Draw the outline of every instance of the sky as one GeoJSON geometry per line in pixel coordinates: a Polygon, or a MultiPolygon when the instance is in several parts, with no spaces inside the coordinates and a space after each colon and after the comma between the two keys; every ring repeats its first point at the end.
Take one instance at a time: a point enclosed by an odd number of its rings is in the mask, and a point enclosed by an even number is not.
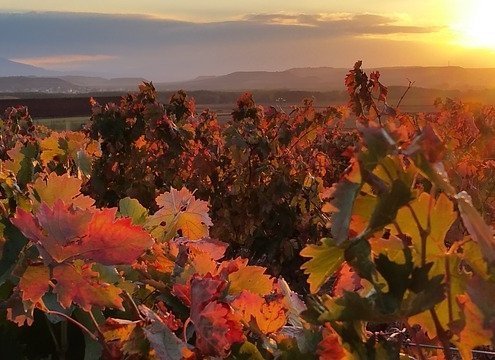
{"type": "Polygon", "coordinates": [[[350,67],[357,60],[362,59],[366,67],[399,66],[434,66],[495,67],[495,27],[490,14],[495,11],[495,0],[377,0],[373,1],[289,0],[208,0],[133,0],[68,0],[0,0],[0,57],[53,70],[84,74],[95,74],[107,77],[136,76],[155,81],[171,81],[189,79],[204,75],[219,75],[237,71],[263,70],[277,71],[295,67],[350,67]]]}

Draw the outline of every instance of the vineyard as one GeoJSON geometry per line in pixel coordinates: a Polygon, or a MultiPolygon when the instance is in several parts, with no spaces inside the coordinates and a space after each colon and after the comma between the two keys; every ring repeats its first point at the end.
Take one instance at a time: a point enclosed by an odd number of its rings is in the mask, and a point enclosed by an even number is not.
{"type": "Polygon", "coordinates": [[[35,123],[25,106],[8,108],[0,121],[0,345],[5,359],[291,359],[490,359],[495,342],[495,244],[492,225],[495,221],[495,108],[448,99],[436,101],[436,112],[410,114],[387,102],[387,87],[381,83],[378,71],[366,75],[358,61],[345,78],[350,103],[339,107],[316,108],[310,99],[289,110],[258,106],[249,92],[239,97],[229,120],[220,122],[213,111],[196,112],[194,100],[180,90],[166,103],[160,103],[152,83],[142,83],[138,92],[122,97],[121,102],[104,104],[91,99],[92,117],[81,132],[56,132],[35,123]]]}

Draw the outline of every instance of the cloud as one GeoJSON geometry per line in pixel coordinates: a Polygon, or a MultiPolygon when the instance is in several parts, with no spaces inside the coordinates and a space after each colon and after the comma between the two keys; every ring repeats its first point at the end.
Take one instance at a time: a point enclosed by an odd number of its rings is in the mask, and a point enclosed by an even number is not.
{"type": "Polygon", "coordinates": [[[419,59],[418,47],[426,48],[411,40],[416,36],[429,36],[439,28],[404,25],[394,16],[366,14],[251,14],[236,20],[217,22],[191,22],[137,15],[112,15],[83,13],[31,12],[27,13],[0,13],[0,56],[56,69],[76,69],[82,72],[97,72],[111,76],[140,76],[155,80],[180,80],[202,75],[222,74],[238,70],[281,70],[289,67],[312,66],[346,66],[353,63],[358,58],[376,58],[380,65],[392,64],[403,65],[394,59],[419,59]],[[380,38],[380,42],[362,42],[362,36],[375,35],[380,38]],[[378,46],[385,52],[379,54],[365,53],[363,49],[374,49],[378,46]],[[399,47],[404,53],[397,53],[399,47]]]}
{"type": "Polygon", "coordinates": [[[281,25],[304,26],[334,30],[333,34],[371,35],[378,34],[407,34],[430,33],[436,32],[442,29],[441,27],[426,26],[410,26],[398,24],[399,18],[372,14],[354,14],[338,13],[336,14],[318,14],[314,15],[302,14],[250,14],[244,17],[243,20],[267,24],[281,25]]]}
{"type": "Polygon", "coordinates": [[[80,54],[66,54],[68,55],[45,56],[36,57],[16,58],[10,60],[18,62],[35,66],[44,67],[50,67],[62,65],[76,65],[91,62],[95,62],[111,60],[118,58],[115,56],[98,54],[94,55],[80,54]]]}

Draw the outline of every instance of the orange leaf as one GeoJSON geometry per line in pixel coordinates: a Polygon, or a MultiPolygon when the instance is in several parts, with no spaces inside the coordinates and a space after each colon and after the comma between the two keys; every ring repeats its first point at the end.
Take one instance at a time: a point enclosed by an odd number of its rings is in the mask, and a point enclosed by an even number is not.
{"type": "Polygon", "coordinates": [[[244,291],[230,304],[240,315],[245,323],[249,324],[254,321],[259,330],[264,334],[272,333],[277,331],[287,323],[286,309],[282,302],[277,300],[268,302],[262,297],[249,291],[244,291]]]}
{"type": "Polygon", "coordinates": [[[459,331],[455,332],[457,336],[453,340],[460,352],[463,359],[468,359],[472,358],[472,351],[475,347],[487,345],[491,345],[491,340],[494,334],[492,329],[485,328],[484,322],[485,318],[480,310],[472,301],[468,295],[457,295],[457,301],[462,311],[462,314],[464,326],[459,331]]]}
{"type": "Polygon", "coordinates": [[[49,290],[50,274],[49,268],[43,264],[35,265],[28,266],[20,280],[18,285],[20,290],[22,294],[22,300],[24,301],[28,300],[35,304],[39,302],[45,293],[49,290]]]}
{"type": "Polygon", "coordinates": [[[115,286],[107,283],[99,281],[99,273],[92,270],[92,264],[84,264],[81,260],[76,260],[72,265],[64,264],[56,266],[53,270],[53,278],[57,281],[54,291],[58,296],[58,300],[63,307],[67,308],[73,303],[79,305],[83,310],[90,311],[93,306],[100,308],[111,308],[123,310],[121,294],[122,290],[115,286]]]}

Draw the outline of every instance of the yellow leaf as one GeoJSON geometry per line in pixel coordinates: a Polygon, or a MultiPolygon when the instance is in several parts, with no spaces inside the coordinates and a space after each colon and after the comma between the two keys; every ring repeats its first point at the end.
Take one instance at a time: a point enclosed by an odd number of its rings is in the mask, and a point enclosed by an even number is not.
{"type": "Polygon", "coordinates": [[[332,274],[336,272],[344,261],[344,250],[335,246],[329,238],[323,238],[320,245],[308,245],[301,251],[300,256],[312,258],[301,266],[305,274],[309,275],[308,282],[310,285],[310,289],[311,293],[316,293],[323,284],[323,283],[327,281],[332,274]]]}
{"type": "Polygon", "coordinates": [[[156,202],[162,208],[151,217],[147,223],[147,227],[154,228],[152,234],[163,241],[169,240],[177,235],[180,230],[183,236],[190,240],[198,240],[204,237],[208,236],[208,228],[213,225],[208,214],[208,202],[196,199],[190,191],[183,187],[180,191],[172,188],[170,192],[165,193],[157,197],[156,202]]]}
{"type": "Polygon", "coordinates": [[[245,290],[251,291],[253,293],[263,296],[268,294],[272,291],[273,285],[273,280],[269,276],[265,274],[266,268],[258,266],[245,266],[236,271],[229,274],[228,279],[230,283],[229,290],[229,294],[238,294],[245,290]]]}
{"type": "Polygon", "coordinates": [[[458,348],[463,359],[472,359],[472,351],[475,347],[487,345],[491,345],[491,340],[494,335],[492,330],[485,328],[484,317],[480,310],[472,301],[468,295],[460,295],[457,297],[457,301],[462,311],[463,321],[464,325],[459,332],[456,332],[452,340],[452,341],[458,348]]]}
{"type": "Polygon", "coordinates": [[[57,156],[63,156],[65,153],[65,151],[59,147],[59,141],[61,137],[61,133],[53,132],[50,136],[40,141],[41,153],[40,157],[41,161],[45,164],[53,160],[57,156]]]}
{"type": "Polygon", "coordinates": [[[41,177],[36,180],[33,185],[33,189],[36,195],[32,199],[39,205],[38,199],[50,206],[53,206],[57,200],[61,200],[66,204],[72,204],[82,209],[86,209],[90,207],[94,204],[94,200],[87,196],[82,195],[80,191],[82,180],[70,176],[66,174],[59,176],[53,171],[44,181],[41,177]]]}
{"type": "MultiPolygon", "coordinates": [[[[430,211],[430,232],[426,242],[426,255],[427,261],[435,261],[437,256],[445,253],[447,249],[444,243],[446,235],[450,228],[457,218],[457,214],[454,210],[453,204],[443,192],[436,200],[428,194],[423,192],[417,199],[410,204],[422,228],[426,230],[428,225],[428,214],[430,211]]],[[[411,237],[413,246],[418,254],[421,254],[421,235],[412,213],[409,208],[404,207],[399,210],[396,221],[401,231],[411,237]]]]}

